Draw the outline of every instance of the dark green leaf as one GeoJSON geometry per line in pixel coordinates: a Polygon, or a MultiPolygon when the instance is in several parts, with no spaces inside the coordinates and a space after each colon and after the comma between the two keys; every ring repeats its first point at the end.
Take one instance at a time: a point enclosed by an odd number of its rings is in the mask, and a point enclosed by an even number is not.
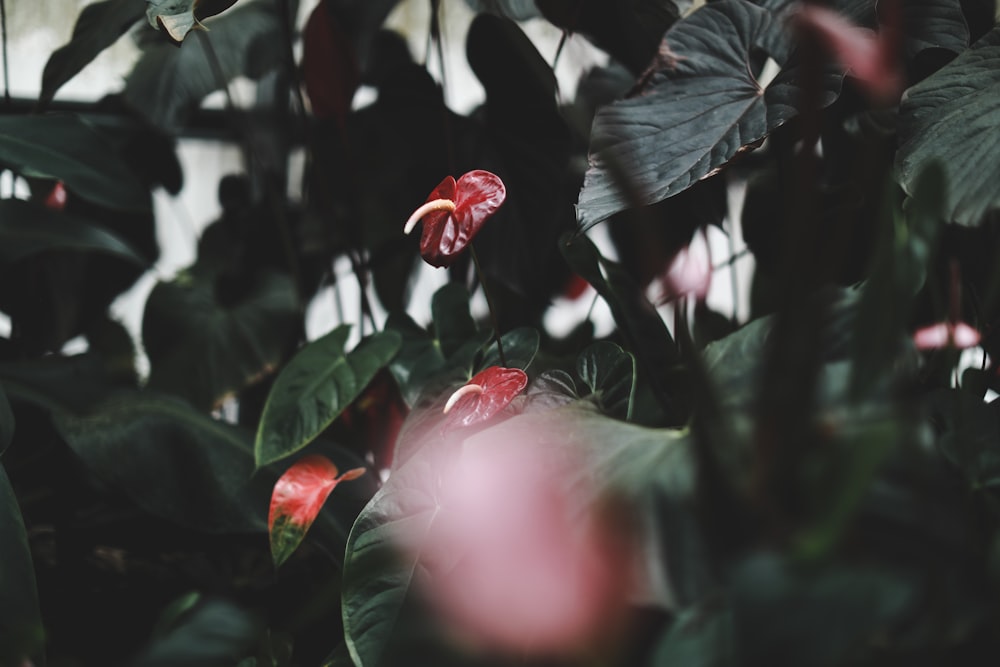
{"type": "Polygon", "coordinates": [[[944,169],[947,184],[944,208],[945,219],[965,225],[978,225],[986,213],[1000,206],[1000,191],[994,186],[1000,177],[1000,163],[990,158],[1000,149],[1000,110],[995,103],[1000,86],[1000,28],[996,28],[936,73],[907,90],[900,106],[899,147],[896,158],[896,166],[900,183],[909,194],[916,195],[921,172],[935,161],[944,169]]]}
{"type": "Polygon", "coordinates": [[[77,19],[70,41],[52,53],[43,71],[39,103],[44,106],[51,100],[60,87],[71,79],[105,49],[113,44],[133,25],[143,17],[145,6],[134,0],[103,0],[84,7],[77,19]]]}
{"type": "Polygon", "coordinates": [[[210,409],[227,395],[241,390],[257,381],[281,363],[296,340],[300,319],[295,288],[288,275],[264,272],[244,297],[233,304],[223,304],[219,300],[214,280],[184,273],[172,282],[159,283],[149,295],[142,324],[143,342],[151,364],[148,387],[185,397],[198,407],[210,409]]]}
{"type": "Polygon", "coordinates": [[[180,619],[167,633],[153,641],[149,647],[131,664],[137,667],[213,667],[232,664],[250,653],[255,645],[260,629],[258,620],[241,608],[229,602],[218,600],[210,600],[200,604],[180,619]]]}
{"type": "Polygon", "coordinates": [[[198,107],[204,97],[228,83],[217,78],[206,49],[211,48],[219,68],[227,79],[243,76],[256,79],[286,63],[280,3],[266,2],[242,3],[224,14],[206,22],[209,32],[199,32],[196,40],[189,40],[180,49],[165,39],[156,39],[147,45],[142,56],[126,79],[124,93],[125,100],[155,126],[174,135],[184,126],[187,116],[198,107]]]}
{"type": "Polygon", "coordinates": [[[88,409],[108,395],[116,387],[106,361],[99,354],[86,353],[67,357],[52,355],[39,358],[4,362],[0,364],[0,378],[3,382],[4,389],[12,399],[26,402],[48,410],[60,410],[76,412],[88,409]]]}
{"type": "Polygon", "coordinates": [[[911,58],[925,49],[936,48],[945,49],[956,55],[961,53],[969,46],[970,34],[963,12],[962,4],[957,0],[906,0],[903,4],[903,30],[906,55],[911,58]]]}
{"type": "Polygon", "coordinates": [[[564,256],[572,269],[589,282],[607,303],[611,310],[616,323],[627,341],[629,350],[635,354],[642,372],[648,372],[647,379],[651,384],[663,406],[671,404],[673,392],[668,382],[667,373],[679,364],[678,352],[670,333],[662,319],[624,269],[619,265],[604,258],[590,239],[583,235],[573,237],[566,234],[560,244],[564,256]]]}
{"type": "Polygon", "coordinates": [[[127,165],[108,147],[109,141],[96,130],[76,116],[59,114],[55,115],[9,115],[0,117],[0,163],[27,177],[36,177],[63,181],[68,190],[93,203],[113,209],[146,212],[152,207],[149,193],[127,165]]]}
{"type": "Polygon", "coordinates": [[[344,347],[350,329],[346,324],[302,348],[282,370],[271,389],[260,423],[254,448],[257,465],[261,466],[282,459],[299,450],[315,438],[359,395],[380,369],[386,366],[400,349],[402,338],[396,331],[384,331],[365,339],[350,354],[345,354],[344,347]]]}
{"type": "Polygon", "coordinates": [[[0,589],[3,593],[0,597],[0,664],[20,665],[29,657],[37,659],[37,653],[41,649],[43,629],[32,558],[20,509],[4,467],[0,463],[0,589]]]}
{"type": "MultiPolygon", "coordinates": [[[[528,369],[538,350],[540,342],[540,336],[537,330],[530,327],[521,327],[505,333],[501,338],[507,368],[528,369]]],[[[485,346],[482,351],[482,358],[475,365],[476,372],[490,367],[502,365],[496,341],[492,341],[485,346]]]]}
{"type": "Polygon", "coordinates": [[[68,250],[109,254],[143,267],[148,263],[124,241],[114,234],[85,220],[60,211],[56,211],[21,200],[5,199],[0,201],[0,262],[14,262],[50,250],[68,250]]]}
{"type": "MultiPolygon", "coordinates": [[[[794,65],[786,68],[763,89],[753,72],[753,55],[761,49],[783,66],[789,62],[789,40],[782,18],[745,0],[722,0],[707,4],[673,26],[665,36],[652,73],[644,78],[638,95],[599,110],[593,126],[590,163],[578,204],[578,220],[584,229],[630,207],[657,203],[682,191],[722,168],[736,155],[750,149],[796,113],[802,74],[794,65]]],[[[841,75],[824,75],[821,81],[824,105],[833,101],[839,92],[841,75]]]]}
{"type": "Polygon", "coordinates": [[[441,352],[445,359],[450,358],[472,339],[478,338],[478,330],[469,310],[470,295],[465,287],[458,283],[448,283],[437,290],[432,299],[432,315],[436,336],[441,352]]]}
{"type": "Polygon", "coordinates": [[[478,12],[486,12],[506,17],[518,21],[539,17],[541,15],[534,0],[465,0],[470,8],[478,12]]]}
{"type": "Polygon", "coordinates": [[[656,644],[650,665],[684,665],[688,667],[721,667],[732,664],[734,649],[734,633],[732,612],[726,608],[713,608],[711,604],[706,604],[687,609],[680,613],[665,635],[656,644]]]}
{"type": "Polygon", "coordinates": [[[15,428],[15,419],[2,384],[0,384],[0,454],[1,456],[12,440],[15,428]]]}
{"type": "Polygon", "coordinates": [[[632,411],[632,404],[635,388],[635,359],[633,355],[623,350],[616,344],[605,341],[598,341],[587,348],[577,357],[577,374],[589,388],[603,410],[609,414],[630,419],[632,411]]]}
{"type": "Polygon", "coordinates": [[[408,316],[404,314],[391,314],[386,322],[385,329],[395,331],[400,334],[402,342],[400,351],[388,366],[399,386],[404,399],[408,405],[414,405],[429,380],[442,372],[446,365],[439,341],[434,338],[408,316]]]}
{"type": "Polygon", "coordinates": [[[944,456],[963,472],[971,488],[995,487],[1000,486],[1000,404],[986,404],[967,391],[943,390],[932,397],[932,414],[941,423],[942,433],[937,443],[944,456]]]}

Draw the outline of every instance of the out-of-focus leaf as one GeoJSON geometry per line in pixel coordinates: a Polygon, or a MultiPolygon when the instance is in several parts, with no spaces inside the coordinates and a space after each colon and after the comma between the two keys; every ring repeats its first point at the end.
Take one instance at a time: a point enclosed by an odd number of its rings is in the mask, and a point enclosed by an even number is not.
{"type": "Polygon", "coordinates": [[[258,0],[244,3],[207,23],[209,32],[198,32],[198,44],[190,43],[180,49],[164,39],[147,45],[142,56],[126,79],[124,91],[124,99],[153,125],[171,134],[176,134],[183,126],[187,117],[209,93],[219,89],[229,81],[219,81],[205,49],[211,48],[218,60],[219,67],[227,79],[243,76],[256,79],[286,63],[285,47],[279,3],[258,0]]]}
{"type": "Polygon", "coordinates": [[[491,13],[509,18],[516,21],[522,21],[541,16],[541,13],[536,5],[535,0],[466,0],[467,5],[474,11],[491,13]]]}
{"type": "Polygon", "coordinates": [[[143,342],[151,364],[148,387],[183,396],[199,407],[207,409],[213,407],[228,394],[237,392],[258,381],[281,363],[296,339],[300,320],[295,289],[290,278],[283,274],[265,272],[243,298],[232,304],[220,303],[214,279],[184,273],[174,281],[158,283],[147,300],[143,320],[143,342]]]}
{"type": "Polygon", "coordinates": [[[964,16],[962,3],[957,0],[906,0],[902,5],[904,44],[907,56],[912,58],[924,50],[933,48],[944,49],[956,55],[961,53],[969,46],[970,38],[969,29],[964,16]]]}
{"type": "Polygon", "coordinates": [[[201,30],[205,29],[200,20],[220,13],[234,4],[238,0],[147,0],[146,16],[150,25],[158,29],[163,29],[175,43],[180,44],[191,30],[197,29],[201,30]]]}
{"type": "Polygon", "coordinates": [[[622,267],[604,258],[590,239],[583,235],[574,237],[567,235],[560,241],[560,247],[571,268],[588,281],[609,305],[616,323],[639,362],[640,374],[648,373],[647,377],[662,404],[673,403],[672,391],[667,380],[667,373],[679,363],[678,352],[670,333],[662,319],[622,267]]]}
{"type": "Polygon", "coordinates": [[[691,667],[719,667],[730,663],[735,653],[733,619],[731,611],[726,608],[715,608],[709,603],[687,609],[680,613],[663,637],[657,641],[650,665],[685,665],[691,667]]]}
{"type": "Polygon", "coordinates": [[[135,176],[131,169],[112,151],[107,148],[108,140],[98,131],[76,116],[64,114],[49,115],[12,115],[0,117],[0,163],[24,176],[62,181],[68,190],[86,200],[111,209],[144,212],[151,210],[150,193],[135,176]]]}
{"type": "MultiPolygon", "coordinates": [[[[520,327],[504,334],[501,338],[507,367],[511,368],[528,369],[538,350],[540,343],[540,336],[537,330],[530,327],[520,327]]],[[[494,366],[502,365],[496,341],[490,341],[481,351],[481,358],[477,357],[475,368],[481,370],[494,366]]]]}
{"type": "Polygon", "coordinates": [[[104,0],[88,4],[79,14],[69,42],[52,53],[43,70],[39,104],[44,106],[50,101],[61,86],[70,80],[105,49],[113,44],[143,16],[143,5],[135,0],[104,0]]]}
{"type": "Polygon", "coordinates": [[[0,261],[13,262],[50,250],[68,250],[109,254],[143,267],[147,266],[147,261],[115,234],[76,216],[16,199],[2,199],[0,203],[0,261]]]}
{"type": "Polygon", "coordinates": [[[15,418],[2,384],[0,384],[0,454],[1,456],[12,440],[15,428],[15,418]]]}
{"type": "Polygon", "coordinates": [[[279,460],[299,450],[321,433],[350,403],[356,399],[381,368],[385,367],[400,349],[402,337],[394,331],[384,331],[367,338],[348,354],[343,348],[349,333],[349,326],[343,325],[301,349],[283,369],[273,384],[261,418],[254,448],[257,465],[262,466],[279,460]]]}
{"type": "Polygon", "coordinates": [[[577,374],[589,388],[603,410],[610,414],[628,419],[631,415],[635,386],[636,369],[634,356],[615,344],[607,341],[598,341],[584,350],[577,358],[577,374]]]}
{"type": "Polygon", "coordinates": [[[550,22],[569,33],[580,33],[625,65],[637,76],[648,66],[665,31],[677,20],[685,6],[691,4],[685,0],[676,3],[671,0],[628,0],[610,3],[599,0],[536,0],[537,7],[550,22]]]}
{"type": "Polygon", "coordinates": [[[0,589],[3,593],[0,597],[0,663],[16,665],[21,664],[27,658],[37,659],[43,640],[43,627],[36,585],[34,568],[20,508],[4,468],[0,463],[0,589]]]}
{"type": "Polygon", "coordinates": [[[340,474],[336,465],[322,455],[307,455],[295,462],[277,481],[273,491],[268,518],[268,528],[273,562],[277,568],[287,560],[299,545],[316,518],[333,489],[341,482],[353,480],[365,473],[365,468],[355,468],[340,474]]]}
{"type": "Polygon", "coordinates": [[[459,283],[448,283],[436,291],[432,298],[431,309],[435,332],[441,353],[445,359],[450,358],[471,340],[478,338],[478,330],[469,310],[470,295],[467,289],[459,283]]]}
{"type": "Polygon", "coordinates": [[[943,168],[946,182],[944,213],[948,221],[971,226],[979,225],[986,213],[1000,206],[1000,192],[993,186],[1000,177],[1000,164],[986,157],[1000,150],[1000,112],[994,103],[1000,84],[1000,28],[996,28],[936,73],[906,91],[900,106],[899,147],[896,157],[896,167],[900,183],[908,194],[916,195],[921,172],[935,161],[943,168]]]}
{"type": "Polygon", "coordinates": [[[27,402],[47,410],[81,411],[89,408],[115,390],[115,384],[106,360],[97,354],[87,353],[79,355],[65,356],[50,355],[40,358],[0,362],[0,379],[7,394],[12,400],[27,402]]]}
{"type": "Polygon", "coordinates": [[[166,633],[152,642],[132,664],[137,667],[210,667],[235,664],[238,660],[251,653],[256,643],[260,629],[260,621],[239,606],[224,600],[207,600],[186,614],[166,633]]]}
{"type": "MultiPolygon", "coordinates": [[[[707,4],[673,26],[664,37],[653,70],[641,80],[638,95],[601,109],[595,119],[591,141],[590,165],[578,203],[578,220],[584,229],[630,207],[657,203],[682,191],[724,167],[735,156],[755,147],[767,134],[797,114],[802,73],[790,60],[790,42],[782,18],[744,0],[724,0],[707,4]],[[764,88],[757,79],[751,62],[760,49],[785,68],[764,88]]],[[[839,93],[842,74],[830,72],[821,77],[822,104],[830,104],[839,93]]]]}
{"type": "Polygon", "coordinates": [[[938,440],[938,446],[945,457],[963,473],[972,489],[1000,487],[1000,408],[1000,404],[986,404],[966,391],[952,390],[943,390],[932,397],[931,414],[942,423],[942,433],[938,440]]]}

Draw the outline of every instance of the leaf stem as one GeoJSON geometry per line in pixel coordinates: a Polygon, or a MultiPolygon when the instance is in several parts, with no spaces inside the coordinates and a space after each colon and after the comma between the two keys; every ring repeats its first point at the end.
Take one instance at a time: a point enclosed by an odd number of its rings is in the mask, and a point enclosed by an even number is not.
{"type": "Polygon", "coordinates": [[[482,268],[478,255],[473,244],[470,242],[469,247],[470,253],[474,264],[479,282],[483,290],[487,303],[495,340],[497,344],[500,361],[503,367],[508,367],[503,348],[495,307],[486,282],[485,274],[482,268]]]}
{"type": "Polygon", "coordinates": [[[4,96],[5,104],[10,105],[11,99],[9,85],[9,57],[6,4],[5,0],[0,0],[0,38],[2,38],[2,56],[3,66],[4,96]]]}

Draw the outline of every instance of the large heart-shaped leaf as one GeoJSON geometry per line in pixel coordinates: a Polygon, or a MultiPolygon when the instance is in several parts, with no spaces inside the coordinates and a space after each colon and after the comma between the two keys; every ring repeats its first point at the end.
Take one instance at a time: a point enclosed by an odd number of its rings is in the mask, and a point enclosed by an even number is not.
{"type": "MultiPolygon", "coordinates": [[[[744,0],[720,0],[706,5],[672,27],[665,35],[652,73],[644,78],[637,95],[599,110],[593,126],[590,162],[578,203],[578,219],[584,229],[632,206],[654,204],[682,191],[722,168],[736,155],[751,148],[797,113],[802,72],[790,62],[790,45],[782,17],[744,0]],[[785,68],[767,85],[758,80],[752,62],[761,50],[785,68]]],[[[821,78],[822,102],[829,105],[838,95],[842,75],[830,72],[821,78]]]]}
{"type": "Polygon", "coordinates": [[[251,655],[260,637],[260,620],[248,611],[230,602],[219,599],[210,599],[198,604],[152,641],[130,664],[136,667],[172,667],[246,664],[244,658],[255,660],[251,655]]]}
{"type": "Polygon", "coordinates": [[[93,203],[114,209],[144,212],[151,208],[151,199],[148,191],[136,177],[133,171],[112,151],[108,150],[108,140],[97,130],[76,116],[60,114],[56,115],[12,115],[0,117],[0,163],[22,175],[62,181],[67,189],[93,203]]]}
{"type": "Polygon", "coordinates": [[[306,455],[294,463],[276,482],[272,495],[268,519],[268,528],[273,562],[276,568],[287,560],[299,545],[312,525],[330,494],[339,483],[355,479],[365,473],[365,468],[361,467],[352,469],[340,474],[337,466],[323,455],[306,455]]]}
{"type": "Polygon", "coordinates": [[[13,262],[50,250],[68,250],[109,254],[143,267],[148,264],[137,252],[116,235],[79,217],[16,199],[0,199],[0,261],[13,262]]]}
{"type": "Polygon", "coordinates": [[[87,5],[79,14],[69,42],[52,53],[43,70],[39,103],[44,106],[52,99],[60,87],[71,79],[105,49],[113,44],[132,26],[142,18],[144,6],[135,0],[105,0],[87,5]]]}
{"type": "Polygon", "coordinates": [[[208,94],[228,84],[228,80],[240,75],[256,79],[286,63],[285,42],[279,3],[259,1],[245,2],[208,23],[209,32],[199,33],[199,43],[177,48],[167,40],[157,40],[147,45],[142,56],[126,79],[124,91],[125,100],[155,126],[171,134],[177,133],[183,126],[187,117],[208,94]],[[212,51],[225,80],[220,80],[206,50],[212,51]]]}
{"type": "Polygon", "coordinates": [[[149,387],[183,396],[199,407],[211,408],[227,395],[241,390],[259,380],[283,361],[298,334],[299,318],[296,292],[291,280],[284,274],[264,273],[248,294],[234,304],[220,303],[214,280],[184,273],[173,282],[157,284],[148,298],[143,318],[143,342],[151,363],[149,387]]]}
{"type": "MultiPolygon", "coordinates": [[[[191,529],[215,533],[266,533],[269,499],[280,472],[272,468],[255,471],[252,432],[213,419],[176,398],[148,393],[128,393],[111,399],[81,416],[57,411],[54,421],[60,434],[88,468],[104,482],[123,492],[143,510],[191,529]]],[[[341,496],[336,507],[328,502],[312,530],[334,557],[339,557],[350,524],[373,491],[373,484],[357,483],[341,496]]],[[[359,458],[340,448],[325,445],[320,451],[345,470],[364,465],[359,458]]]]}
{"type": "Polygon", "coordinates": [[[21,664],[28,657],[37,658],[36,652],[40,649],[43,629],[32,559],[20,509],[4,467],[0,463],[0,591],[4,591],[0,598],[0,660],[6,664],[21,664]]]}
{"type": "Polygon", "coordinates": [[[926,167],[936,162],[943,168],[947,183],[944,213],[948,220],[965,225],[978,225],[986,213],[1000,206],[1000,193],[995,186],[1000,176],[1000,163],[992,159],[1000,147],[1000,111],[995,102],[1000,86],[1000,28],[995,28],[945,67],[907,91],[900,106],[900,147],[896,157],[896,166],[900,183],[909,194],[915,194],[919,176],[926,167]]]}
{"type": "Polygon", "coordinates": [[[504,354],[504,360],[500,359],[499,348],[495,340],[487,343],[481,351],[481,357],[477,356],[475,369],[481,370],[506,363],[507,367],[526,369],[530,366],[538,351],[540,343],[540,335],[537,330],[531,327],[519,327],[504,334],[501,338],[504,354]]]}
{"type": "Polygon", "coordinates": [[[272,387],[262,415],[255,443],[255,457],[259,467],[277,461],[299,450],[320,434],[364,389],[380,369],[386,366],[401,347],[401,336],[395,331],[383,331],[364,340],[350,354],[345,354],[344,348],[350,328],[344,325],[302,348],[282,370],[272,387]]]}

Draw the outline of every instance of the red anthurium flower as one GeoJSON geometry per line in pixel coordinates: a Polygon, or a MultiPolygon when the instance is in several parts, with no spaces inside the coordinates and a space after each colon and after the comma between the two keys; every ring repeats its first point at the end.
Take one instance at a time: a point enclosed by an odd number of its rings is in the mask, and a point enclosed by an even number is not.
{"type": "Polygon", "coordinates": [[[307,455],[300,459],[287,470],[275,484],[269,510],[268,527],[272,557],[276,567],[282,564],[298,547],[329,495],[340,482],[353,480],[364,474],[365,468],[354,468],[340,475],[336,466],[323,455],[307,455]]]}
{"type": "Polygon", "coordinates": [[[462,175],[457,181],[451,176],[446,177],[432,192],[425,203],[412,214],[404,226],[404,233],[409,234],[419,220],[423,219],[423,229],[420,242],[421,256],[428,263],[436,267],[448,267],[472,240],[486,221],[500,208],[506,197],[506,188],[498,175],[482,170],[475,170],[462,175]]]}
{"type": "Polygon", "coordinates": [[[54,210],[62,211],[65,207],[68,199],[68,194],[64,185],[61,181],[57,181],[47,196],[44,202],[45,207],[54,210]]]}
{"type": "Polygon", "coordinates": [[[524,390],[528,381],[526,373],[519,369],[494,366],[486,369],[477,374],[465,385],[452,394],[444,408],[445,413],[452,413],[448,426],[458,425],[468,426],[486,421],[500,412],[510,404],[512,400],[524,390]]]}

